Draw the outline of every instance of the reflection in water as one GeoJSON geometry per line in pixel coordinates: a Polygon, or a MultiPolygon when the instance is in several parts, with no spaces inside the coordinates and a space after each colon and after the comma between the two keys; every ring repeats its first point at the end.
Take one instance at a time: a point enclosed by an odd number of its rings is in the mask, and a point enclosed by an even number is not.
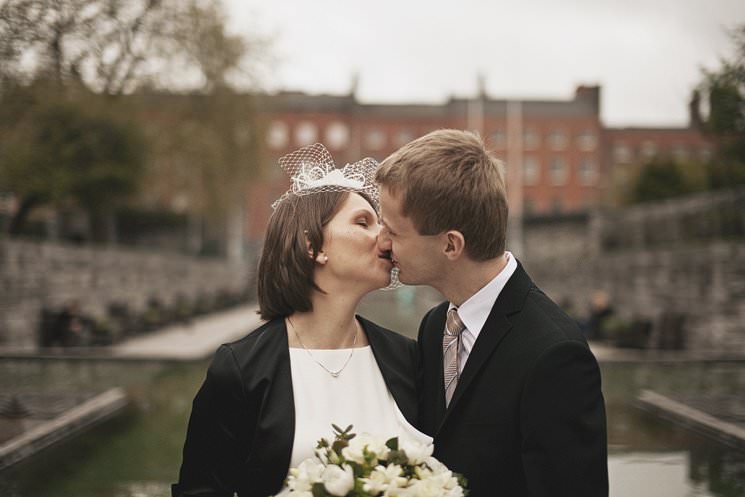
{"type": "Polygon", "coordinates": [[[642,497],[675,497],[709,495],[693,488],[687,477],[686,466],[688,455],[684,452],[651,452],[639,453],[634,452],[621,454],[611,454],[608,461],[610,477],[611,497],[629,496],[642,497]]]}
{"type": "MultiPolygon", "coordinates": [[[[41,361],[0,361],[0,389],[3,393],[26,392],[73,392],[77,389],[100,390],[116,385],[124,385],[134,405],[122,416],[76,439],[42,453],[28,462],[0,473],[0,495],[4,497],[164,497],[169,495],[169,484],[176,479],[185,430],[192,399],[206,372],[207,362],[176,366],[150,363],[128,363],[41,361]]],[[[641,388],[650,388],[663,393],[679,392],[690,393],[703,392],[733,395],[745,391],[745,364],[739,363],[691,364],[602,364],[603,386],[608,411],[609,466],[612,497],[732,497],[745,495],[745,455],[643,412],[632,405],[636,395],[641,388]]],[[[399,296],[394,292],[380,292],[366,299],[360,313],[383,325],[415,337],[420,317],[437,299],[435,293],[409,289],[399,296]]]]}

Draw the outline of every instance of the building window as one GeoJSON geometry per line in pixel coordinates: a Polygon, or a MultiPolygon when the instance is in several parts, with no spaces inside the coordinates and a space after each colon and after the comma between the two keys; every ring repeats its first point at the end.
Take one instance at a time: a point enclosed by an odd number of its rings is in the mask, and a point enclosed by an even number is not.
{"type": "Polygon", "coordinates": [[[523,180],[525,185],[529,186],[538,184],[540,180],[540,163],[536,157],[529,156],[524,159],[523,166],[523,180]]]}
{"type": "Polygon", "coordinates": [[[677,162],[685,162],[689,159],[687,149],[681,145],[675,145],[672,150],[672,155],[673,159],[677,162]]]}
{"type": "Polygon", "coordinates": [[[532,128],[529,128],[524,131],[523,136],[523,148],[527,150],[533,150],[537,149],[540,145],[540,135],[538,131],[532,128]]]}
{"type": "Polygon", "coordinates": [[[595,163],[590,159],[582,159],[578,166],[578,174],[581,184],[586,186],[590,186],[595,184],[597,179],[597,171],[595,163]]]}
{"type": "Polygon", "coordinates": [[[411,130],[407,129],[401,129],[396,133],[395,138],[395,146],[400,147],[410,142],[415,138],[414,134],[411,130]]]}
{"type": "Polygon", "coordinates": [[[491,135],[491,139],[493,144],[494,149],[498,150],[502,150],[506,149],[507,143],[507,136],[504,130],[499,129],[494,131],[491,135]]]}
{"type": "Polygon", "coordinates": [[[624,144],[619,144],[614,146],[613,151],[614,158],[614,162],[620,164],[626,164],[632,162],[632,153],[630,147],[624,144]]]}
{"type": "Polygon", "coordinates": [[[578,135],[577,140],[577,144],[579,149],[585,151],[591,151],[595,149],[597,145],[597,137],[592,130],[584,130],[578,135]]]}
{"type": "Polygon", "coordinates": [[[313,123],[308,121],[303,121],[296,127],[295,132],[295,141],[298,146],[302,146],[309,145],[317,141],[318,134],[318,130],[317,126],[313,123]]]}
{"type": "Polygon", "coordinates": [[[641,153],[642,157],[646,160],[650,160],[656,156],[658,151],[656,143],[652,141],[648,140],[642,143],[641,149],[641,153]]]}
{"type": "Polygon", "coordinates": [[[376,128],[368,130],[365,136],[365,145],[367,149],[372,150],[378,150],[382,149],[385,145],[385,135],[383,131],[376,128]]]}
{"type": "Polygon", "coordinates": [[[332,123],[326,128],[325,137],[327,143],[331,149],[339,150],[348,144],[350,134],[349,129],[344,123],[336,121],[332,123]]]}
{"type": "Polygon", "coordinates": [[[567,144],[567,136],[564,131],[559,129],[555,129],[550,133],[548,137],[548,141],[550,146],[553,150],[562,150],[566,148],[567,144]]]}
{"type": "Polygon", "coordinates": [[[550,161],[549,170],[550,178],[553,185],[560,186],[566,184],[568,177],[568,170],[565,163],[564,159],[559,157],[555,157],[550,161]]]}
{"type": "Polygon", "coordinates": [[[273,121],[270,125],[267,134],[267,144],[274,149],[280,149],[287,146],[289,138],[289,128],[284,122],[278,121],[273,121]]]}

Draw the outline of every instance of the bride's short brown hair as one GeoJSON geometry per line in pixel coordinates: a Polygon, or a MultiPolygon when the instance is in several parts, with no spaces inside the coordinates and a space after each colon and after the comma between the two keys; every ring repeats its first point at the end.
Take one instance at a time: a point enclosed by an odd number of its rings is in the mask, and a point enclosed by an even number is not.
{"type": "MultiPolygon", "coordinates": [[[[260,317],[266,320],[289,316],[295,312],[306,312],[312,310],[311,294],[314,289],[323,292],[314,281],[315,258],[321,250],[324,242],[323,229],[341,208],[350,192],[322,192],[305,195],[290,195],[279,203],[270,217],[258,269],[258,283],[257,292],[260,317]],[[312,255],[308,253],[308,242],[312,255]]],[[[366,194],[357,192],[372,205],[374,205],[366,194]]]]}

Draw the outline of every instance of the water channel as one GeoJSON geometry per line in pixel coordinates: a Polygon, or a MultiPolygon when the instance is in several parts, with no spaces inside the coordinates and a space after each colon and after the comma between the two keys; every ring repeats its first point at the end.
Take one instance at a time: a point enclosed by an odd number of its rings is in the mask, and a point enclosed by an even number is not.
{"type": "MultiPolygon", "coordinates": [[[[25,462],[0,473],[0,497],[164,497],[169,495],[169,485],[177,476],[184,433],[193,397],[204,376],[207,363],[171,364],[141,362],[0,360],[0,388],[4,391],[75,392],[81,389],[99,391],[117,385],[125,388],[132,402],[124,414],[87,432],[78,438],[47,450],[25,462]]],[[[741,395],[745,392],[745,362],[698,362],[694,363],[605,363],[601,365],[608,420],[610,495],[614,497],[726,497],[745,496],[745,453],[660,419],[635,407],[634,401],[640,389],[651,388],[661,393],[741,395]]],[[[424,309],[430,302],[409,289],[400,294],[376,294],[363,304],[362,314],[384,325],[413,334],[424,309]]]]}

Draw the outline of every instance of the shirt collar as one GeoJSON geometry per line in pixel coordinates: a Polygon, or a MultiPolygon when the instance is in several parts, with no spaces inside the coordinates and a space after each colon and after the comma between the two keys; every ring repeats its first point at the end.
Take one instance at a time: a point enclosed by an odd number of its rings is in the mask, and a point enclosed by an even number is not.
{"type": "MultiPolygon", "coordinates": [[[[515,271],[517,267],[517,263],[515,258],[510,252],[504,251],[507,258],[507,263],[502,271],[476,293],[466,300],[458,309],[458,315],[466,327],[467,331],[477,338],[487,319],[499,295],[509,279],[515,271]]],[[[451,309],[455,307],[451,302],[448,309],[451,309]]]]}

